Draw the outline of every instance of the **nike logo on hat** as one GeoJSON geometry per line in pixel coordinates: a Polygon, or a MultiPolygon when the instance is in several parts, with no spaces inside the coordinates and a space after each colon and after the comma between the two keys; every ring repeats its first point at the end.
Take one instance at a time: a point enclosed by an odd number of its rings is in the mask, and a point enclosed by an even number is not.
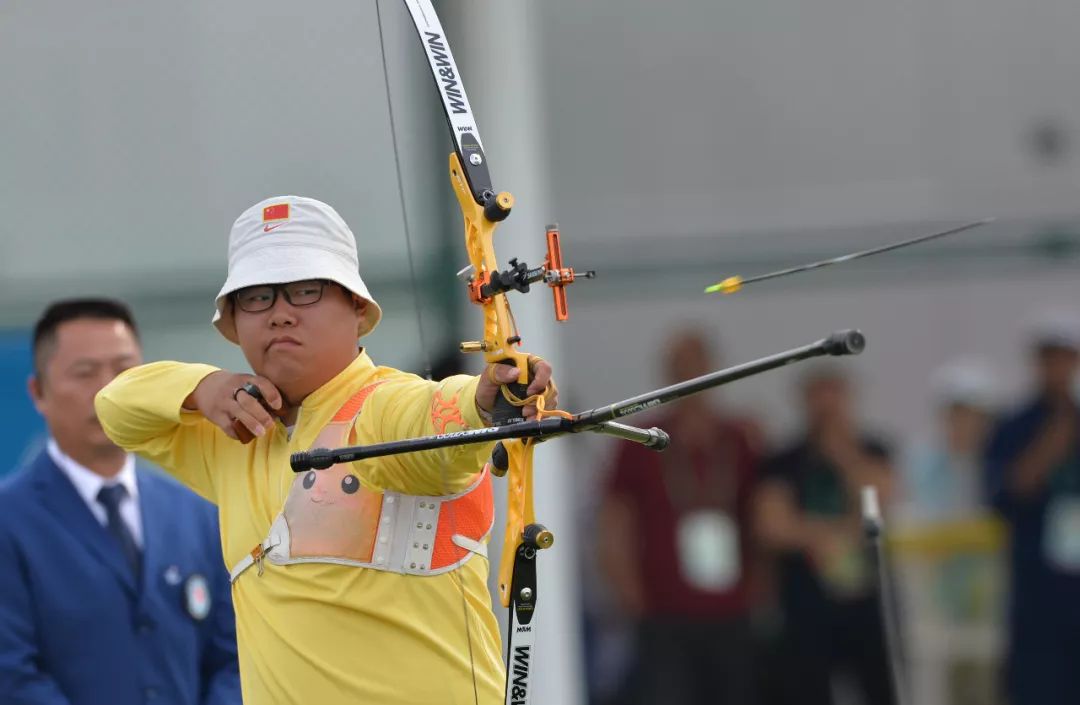
{"type": "Polygon", "coordinates": [[[263,229],[263,231],[268,233],[286,223],[278,223],[274,225],[265,225],[263,229]]]}

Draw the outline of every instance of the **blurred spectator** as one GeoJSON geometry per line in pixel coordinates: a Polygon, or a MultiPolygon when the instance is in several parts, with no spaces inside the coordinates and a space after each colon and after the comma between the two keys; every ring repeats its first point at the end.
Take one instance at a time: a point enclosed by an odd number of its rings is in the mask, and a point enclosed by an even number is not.
{"type": "Polygon", "coordinates": [[[933,439],[914,448],[905,466],[903,495],[900,501],[905,519],[913,522],[946,521],[969,517],[978,513],[985,504],[983,497],[983,452],[994,419],[995,385],[992,371],[975,361],[960,359],[936,371],[932,380],[935,395],[938,429],[933,439]]]}
{"type": "Polygon", "coordinates": [[[51,434],[46,449],[0,489],[0,702],[13,704],[60,705],[134,705],[148,702],[172,705],[228,705],[241,701],[230,589],[220,549],[215,508],[157,472],[136,467],[133,458],[109,442],[95,416],[93,395],[120,372],[141,362],[141,351],[135,324],[126,306],[112,300],[82,299],[55,303],[38,319],[33,339],[35,373],[28,382],[30,393],[51,434]]]}
{"type": "Polygon", "coordinates": [[[1002,614],[1004,530],[987,505],[983,489],[985,445],[992,427],[997,403],[996,380],[990,369],[976,360],[964,359],[951,362],[935,372],[931,379],[934,396],[934,417],[938,424],[930,441],[917,444],[905,462],[904,485],[889,535],[898,587],[902,594],[910,644],[908,664],[914,703],[964,705],[990,705],[1001,701],[1002,614]]]}
{"type": "MultiPolygon", "coordinates": [[[[600,557],[614,597],[623,612],[637,624],[636,664],[628,687],[631,702],[672,705],[710,703],[741,705],[751,702],[754,677],[748,616],[750,596],[749,496],[757,465],[746,424],[720,414],[709,405],[708,397],[697,395],[673,404],[668,414],[652,420],[671,434],[672,445],[660,454],[633,443],[619,445],[600,515],[600,557]]],[[[670,384],[714,369],[707,342],[694,330],[674,335],[665,352],[665,376],[670,384]]]]}
{"type": "Polygon", "coordinates": [[[767,461],[755,505],[756,525],[760,542],[778,555],[779,602],[783,613],[783,701],[800,705],[833,704],[833,689],[837,675],[849,675],[867,705],[888,705],[893,699],[874,576],[865,554],[859,507],[861,487],[875,485],[885,505],[889,502],[893,480],[888,449],[882,441],[861,431],[857,423],[849,382],[838,369],[821,365],[805,378],[802,389],[806,429],[804,437],[767,461]]]}
{"type": "Polygon", "coordinates": [[[1052,315],[1041,321],[1031,341],[1035,376],[1032,398],[1004,420],[995,431],[987,453],[988,490],[993,503],[1012,529],[1007,685],[1012,705],[1059,705],[1080,703],[1080,558],[1080,410],[1072,393],[1080,352],[1080,323],[1071,317],[1052,315]]]}

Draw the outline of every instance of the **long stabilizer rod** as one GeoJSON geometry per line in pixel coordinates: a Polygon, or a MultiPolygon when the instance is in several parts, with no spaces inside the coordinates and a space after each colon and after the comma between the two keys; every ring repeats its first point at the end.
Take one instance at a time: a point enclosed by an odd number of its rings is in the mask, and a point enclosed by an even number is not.
{"type": "Polygon", "coordinates": [[[555,417],[404,440],[334,449],[316,449],[295,453],[291,457],[291,467],[296,473],[312,469],[325,469],[337,464],[390,455],[517,438],[547,439],[571,433],[596,432],[637,442],[656,450],[663,450],[670,442],[669,435],[659,428],[641,429],[614,421],[698,393],[809,358],[858,354],[865,348],[865,337],[857,330],[843,330],[810,344],[739,365],[714,372],[574,415],[569,418],[555,417]]]}

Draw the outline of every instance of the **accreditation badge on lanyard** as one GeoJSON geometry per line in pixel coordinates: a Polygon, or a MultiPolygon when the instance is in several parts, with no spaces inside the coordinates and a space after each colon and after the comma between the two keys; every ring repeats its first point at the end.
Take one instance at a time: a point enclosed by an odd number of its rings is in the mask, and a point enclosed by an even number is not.
{"type": "Polygon", "coordinates": [[[733,516],[736,506],[736,469],[729,448],[718,441],[707,457],[702,476],[697,473],[693,462],[684,454],[675,453],[665,459],[662,470],[665,487],[676,517],[675,544],[680,575],[687,584],[696,589],[707,592],[723,592],[735,586],[741,577],[741,558],[739,528],[733,516]]]}
{"type": "Polygon", "coordinates": [[[728,513],[715,509],[701,509],[681,514],[677,528],[677,544],[680,571],[685,581],[696,589],[711,592],[720,592],[729,589],[738,582],[741,572],[740,563],[739,534],[737,526],[728,513]]]}
{"type": "Polygon", "coordinates": [[[1046,509],[1043,538],[1044,556],[1051,565],[1060,570],[1073,573],[1080,573],[1080,459],[1072,458],[1057,469],[1050,481],[1051,497],[1046,509]]]}
{"type": "Polygon", "coordinates": [[[1053,566],[1063,571],[1080,574],[1080,496],[1073,495],[1051,499],[1047,509],[1044,530],[1044,552],[1047,559],[1053,566]]]}

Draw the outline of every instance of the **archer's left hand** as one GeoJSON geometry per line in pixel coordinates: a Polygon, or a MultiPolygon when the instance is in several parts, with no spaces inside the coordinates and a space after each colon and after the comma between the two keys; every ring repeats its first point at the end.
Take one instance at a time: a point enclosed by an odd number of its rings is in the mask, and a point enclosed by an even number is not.
{"type": "MultiPolygon", "coordinates": [[[[500,387],[504,384],[517,382],[519,372],[517,367],[501,364],[490,364],[481,375],[476,394],[476,405],[484,411],[490,413],[494,406],[497,395],[501,394],[500,387]]],[[[527,390],[527,396],[544,393],[552,377],[552,368],[547,362],[537,357],[530,357],[529,361],[531,381],[527,390]]],[[[557,390],[553,383],[544,398],[546,409],[557,408],[557,390]]],[[[523,406],[523,418],[530,420],[535,418],[537,411],[535,403],[523,406]]]]}

